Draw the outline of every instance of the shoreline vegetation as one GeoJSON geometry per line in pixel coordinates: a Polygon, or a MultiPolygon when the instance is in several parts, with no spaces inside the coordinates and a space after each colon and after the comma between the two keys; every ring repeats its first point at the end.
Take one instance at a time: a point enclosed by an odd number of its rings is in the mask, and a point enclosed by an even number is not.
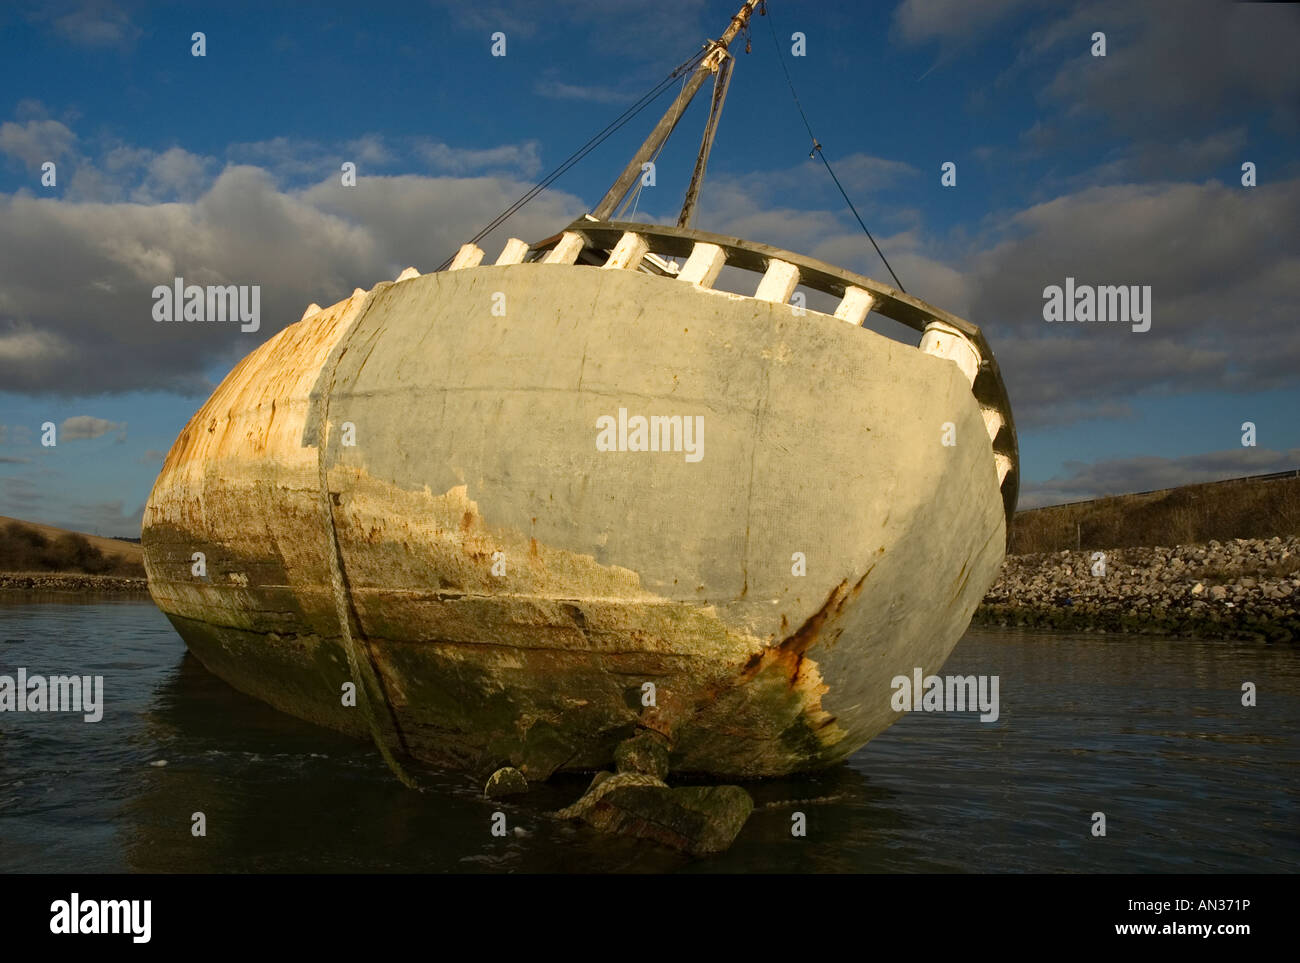
{"type": "MultiPolygon", "coordinates": [[[[1017,514],[1008,554],[999,577],[973,617],[975,625],[1285,642],[1300,641],[1300,472],[1279,476],[1259,476],[1023,511],[1017,514]]],[[[149,598],[139,543],[95,537],[0,517],[0,593],[56,599],[69,595],[149,598]]]]}
{"type": "Polygon", "coordinates": [[[85,596],[148,597],[141,547],[138,542],[94,536],[0,516],[0,591],[22,593],[26,596],[66,596],[70,594],[85,596]]]}

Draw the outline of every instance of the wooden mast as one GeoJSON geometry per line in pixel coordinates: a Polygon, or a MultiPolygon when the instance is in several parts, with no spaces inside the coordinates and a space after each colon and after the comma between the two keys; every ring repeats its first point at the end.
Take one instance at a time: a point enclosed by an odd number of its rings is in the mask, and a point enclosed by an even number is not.
{"type": "Polygon", "coordinates": [[[715,88],[714,104],[681,217],[689,222],[712,141],[712,133],[716,128],[716,114],[725,95],[729,66],[723,63],[730,56],[727,49],[730,43],[750,19],[753,11],[763,0],[746,0],[721,37],[709,44],[709,49],[682,90],[600,202],[592,211],[593,217],[606,221],[626,196],[642,173],[642,165],[652,157],[667,139],[706,79],[717,73],[720,88],[715,88]]]}
{"type": "Polygon", "coordinates": [[[679,227],[689,227],[696,204],[727,91],[734,58],[729,56],[721,64],[715,79],[714,90],[709,117],[705,127],[701,145],[691,179],[677,223],[679,227]]]}

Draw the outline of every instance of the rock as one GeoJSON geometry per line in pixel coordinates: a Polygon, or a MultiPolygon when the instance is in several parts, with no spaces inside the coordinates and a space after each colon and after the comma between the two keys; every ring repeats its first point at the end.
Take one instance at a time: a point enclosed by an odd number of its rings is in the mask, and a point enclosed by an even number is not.
{"type": "Polygon", "coordinates": [[[601,831],[650,840],[696,856],[725,851],[734,841],[753,809],[753,801],[746,791],[736,786],[701,786],[670,789],[660,780],[644,773],[624,772],[608,777],[573,805],[557,813],[558,818],[580,820],[601,831]]]}
{"type": "Polygon", "coordinates": [[[494,772],[488,779],[484,789],[484,795],[488,798],[499,798],[528,792],[528,783],[526,778],[520,770],[512,767],[502,767],[494,772]]]}
{"type": "Polygon", "coordinates": [[[1092,577],[1087,553],[1060,551],[1045,554],[1008,556],[999,579],[990,589],[975,618],[982,624],[1034,626],[1083,631],[1111,631],[1168,634],[1206,638],[1261,638],[1281,642],[1300,636],[1300,537],[1288,536],[1275,540],[1255,539],[1173,547],[1107,549],[1107,577],[1092,577]],[[1215,582],[1223,584],[1211,593],[1215,582]]]}
{"type": "Polygon", "coordinates": [[[664,736],[651,730],[641,730],[633,736],[619,744],[614,751],[614,760],[618,772],[638,772],[653,776],[661,780],[665,779],[669,770],[668,741],[664,736]]]}
{"type": "Polygon", "coordinates": [[[585,794],[572,805],[554,814],[558,819],[584,819],[604,796],[623,786],[644,786],[668,788],[665,782],[655,777],[639,773],[598,773],[592,784],[585,794]]]}

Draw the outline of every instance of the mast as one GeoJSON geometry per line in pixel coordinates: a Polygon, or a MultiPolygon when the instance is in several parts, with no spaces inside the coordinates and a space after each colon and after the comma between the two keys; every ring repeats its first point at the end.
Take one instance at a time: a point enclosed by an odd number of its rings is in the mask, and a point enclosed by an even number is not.
{"type": "Polygon", "coordinates": [[[678,96],[659,121],[620,175],[591,213],[598,219],[606,220],[624,199],[642,173],[642,165],[652,157],[669,137],[683,114],[706,79],[716,74],[714,100],[700,152],[679,221],[683,225],[690,220],[717,124],[717,116],[725,96],[730,69],[728,46],[750,19],[754,10],[763,0],[746,0],[719,39],[710,43],[707,52],[678,96]]]}
{"type": "Polygon", "coordinates": [[[701,186],[729,83],[730,74],[734,64],[734,57],[728,56],[721,64],[715,79],[714,90],[709,117],[705,127],[701,145],[691,179],[677,223],[679,227],[689,227],[698,198],[701,186]]]}

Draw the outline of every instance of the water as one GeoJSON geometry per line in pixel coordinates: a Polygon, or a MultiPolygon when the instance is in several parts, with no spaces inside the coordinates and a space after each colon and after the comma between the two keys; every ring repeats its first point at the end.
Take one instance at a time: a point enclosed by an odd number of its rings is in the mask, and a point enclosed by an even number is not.
{"type": "Polygon", "coordinates": [[[972,629],[942,672],[1000,675],[1001,718],[983,725],[974,714],[911,713],[839,768],[815,777],[750,784],[757,808],[730,853],[695,861],[638,841],[608,837],[545,817],[581,794],[587,777],[563,777],[510,804],[483,800],[477,783],[459,774],[420,770],[427,793],[403,790],[369,746],[277,713],[210,676],[187,652],[163,616],[148,602],[57,604],[0,600],[0,672],[103,674],[107,710],[96,725],[69,715],[0,713],[0,871],[293,872],[382,871],[1071,872],[1293,872],[1300,868],[1297,774],[1300,762],[1300,650],[1293,647],[972,629]],[[512,833],[504,840],[489,835],[492,812],[505,810],[512,833]],[[1258,708],[1240,706],[1243,681],[1258,684],[1258,708]],[[806,812],[808,836],[791,836],[791,812],[806,812]],[[1106,813],[1107,837],[1089,833],[1094,811],[1106,813]],[[192,836],[192,814],[206,814],[207,836],[192,836]]]}

